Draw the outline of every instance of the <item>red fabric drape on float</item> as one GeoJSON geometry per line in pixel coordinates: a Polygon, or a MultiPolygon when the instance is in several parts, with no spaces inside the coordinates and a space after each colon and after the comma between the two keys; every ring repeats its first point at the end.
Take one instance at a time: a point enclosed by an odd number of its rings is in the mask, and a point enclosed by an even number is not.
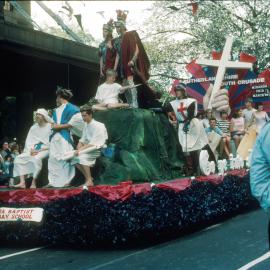
{"type": "Polygon", "coordinates": [[[0,200],[1,202],[12,203],[30,203],[32,204],[48,202],[52,200],[62,199],[67,198],[67,197],[76,195],[82,192],[82,189],[20,189],[22,190],[18,190],[2,191],[0,193],[0,200]]]}
{"type": "MultiPolygon", "coordinates": [[[[45,203],[54,200],[62,199],[80,194],[83,191],[82,188],[74,188],[70,189],[28,189],[12,190],[0,191],[0,201],[6,203],[28,203],[34,204],[45,203]]],[[[88,191],[104,198],[111,201],[115,201],[119,200],[123,201],[129,198],[133,194],[146,194],[151,192],[151,186],[149,183],[145,183],[133,185],[131,181],[127,181],[115,186],[105,185],[101,185],[88,188],[88,191]]]]}
{"type": "MultiPolygon", "coordinates": [[[[55,200],[67,198],[71,196],[75,196],[83,192],[82,188],[74,188],[70,189],[34,189],[6,190],[0,191],[0,201],[4,203],[12,203],[35,204],[39,204],[44,203],[55,200]]],[[[124,201],[131,197],[134,193],[135,195],[142,194],[147,194],[151,192],[152,188],[150,183],[132,184],[132,181],[126,181],[114,186],[108,185],[101,185],[88,188],[88,191],[104,198],[110,201],[124,201]]],[[[176,192],[180,192],[190,187],[192,180],[187,178],[185,179],[178,179],[154,185],[156,188],[168,190],[172,190],[176,192]]],[[[223,180],[224,177],[220,175],[212,175],[208,176],[200,176],[194,180],[204,182],[209,182],[213,184],[220,184],[223,180]]],[[[230,171],[226,174],[232,175],[236,175],[240,177],[244,177],[247,173],[246,169],[239,170],[230,171]]]]}
{"type": "Polygon", "coordinates": [[[162,189],[170,190],[173,190],[177,192],[183,191],[184,190],[189,187],[190,187],[191,183],[191,179],[177,179],[169,182],[165,182],[160,184],[158,184],[155,186],[162,189]]]}

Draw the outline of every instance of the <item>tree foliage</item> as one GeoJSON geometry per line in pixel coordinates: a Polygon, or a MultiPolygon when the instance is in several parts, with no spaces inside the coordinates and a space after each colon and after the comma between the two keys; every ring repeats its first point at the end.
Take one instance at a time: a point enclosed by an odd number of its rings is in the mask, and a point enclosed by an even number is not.
{"type": "Polygon", "coordinates": [[[189,75],[185,72],[185,65],[195,58],[203,57],[210,58],[210,55],[213,50],[222,50],[225,43],[226,36],[230,35],[234,36],[234,40],[232,52],[232,56],[235,61],[238,57],[240,51],[257,56],[258,62],[258,66],[261,71],[269,65],[270,59],[270,37],[269,33],[270,27],[270,11],[269,7],[270,1],[248,0],[225,1],[215,0],[197,0],[198,10],[195,15],[192,12],[191,1],[156,1],[153,7],[153,13],[144,26],[143,33],[143,41],[147,49],[152,65],[152,69],[153,79],[156,79],[165,85],[171,77],[185,78],[189,75]]]}

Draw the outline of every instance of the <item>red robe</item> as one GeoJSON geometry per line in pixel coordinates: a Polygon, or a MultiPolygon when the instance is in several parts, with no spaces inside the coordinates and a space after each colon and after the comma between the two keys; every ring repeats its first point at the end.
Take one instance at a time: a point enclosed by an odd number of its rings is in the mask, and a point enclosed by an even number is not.
{"type": "Polygon", "coordinates": [[[128,66],[128,62],[131,61],[135,53],[136,48],[136,44],[137,44],[139,51],[138,57],[135,64],[139,72],[140,72],[146,82],[150,77],[149,72],[150,66],[150,62],[147,55],[145,51],[142,43],[136,31],[129,31],[124,34],[121,45],[122,55],[122,63],[124,75],[125,79],[129,76],[133,76],[133,72],[132,68],[128,66]]]}
{"type": "Polygon", "coordinates": [[[114,42],[112,39],[112,48],[108,48],[106,43],[104,40],[99,46],[99,50],[98,54],[101,59],[102,57],[103,65],[103,70],[102,70],[104,74],[106,73],[107,69],[113,69],[114,67],[116,55],[116,51],[114,47],[114,42]]]}

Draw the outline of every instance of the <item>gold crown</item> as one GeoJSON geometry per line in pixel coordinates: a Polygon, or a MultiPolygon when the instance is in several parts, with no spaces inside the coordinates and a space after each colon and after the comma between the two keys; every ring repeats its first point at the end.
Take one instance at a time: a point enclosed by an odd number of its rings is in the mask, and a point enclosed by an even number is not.
{"type": "Polygon", "coordinates": [[[126,10],[116,10],[117,16],[117,21],[121,21],[126,22],[127,14],[130,12],[126,10]]]}

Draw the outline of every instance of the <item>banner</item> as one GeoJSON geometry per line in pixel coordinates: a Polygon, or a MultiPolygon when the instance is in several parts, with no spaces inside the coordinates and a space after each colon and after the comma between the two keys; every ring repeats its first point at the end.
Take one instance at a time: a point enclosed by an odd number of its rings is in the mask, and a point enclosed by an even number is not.
{"type": "MultiPolygon", "coordinates": [[[[228,93],[230,106],[232,110],[243,107],[247,98],[252,98],[254,102],[263,102],[266,111],[270,112],[270,93],[269,89],[270,83],[270,70],[268,69],[264,71],[258,75],[254,72],[250,70],[245,70],[227,69],[222,85],[224,88],[228,89],[228,93]]],[[[203,105],[203,98],[210,84],[214,84],[217,68],[211,67],[203,67],[193,61],[186,66],[187,71],[193,76],[189,79],[184,82],[187,84],[187,94],[191,97],[195,98],[198,102],[198,110],[204,110],[203,105]]],[[[215,54],[214,58],[219,58],[215,54]]]]}
{"type": "Polygon", "coordinates": [[[44,210],[41,208],[16,208],[0,207],[0,222],[7,221],[24,221],[41,222],[43,215],[44,210]]]}

